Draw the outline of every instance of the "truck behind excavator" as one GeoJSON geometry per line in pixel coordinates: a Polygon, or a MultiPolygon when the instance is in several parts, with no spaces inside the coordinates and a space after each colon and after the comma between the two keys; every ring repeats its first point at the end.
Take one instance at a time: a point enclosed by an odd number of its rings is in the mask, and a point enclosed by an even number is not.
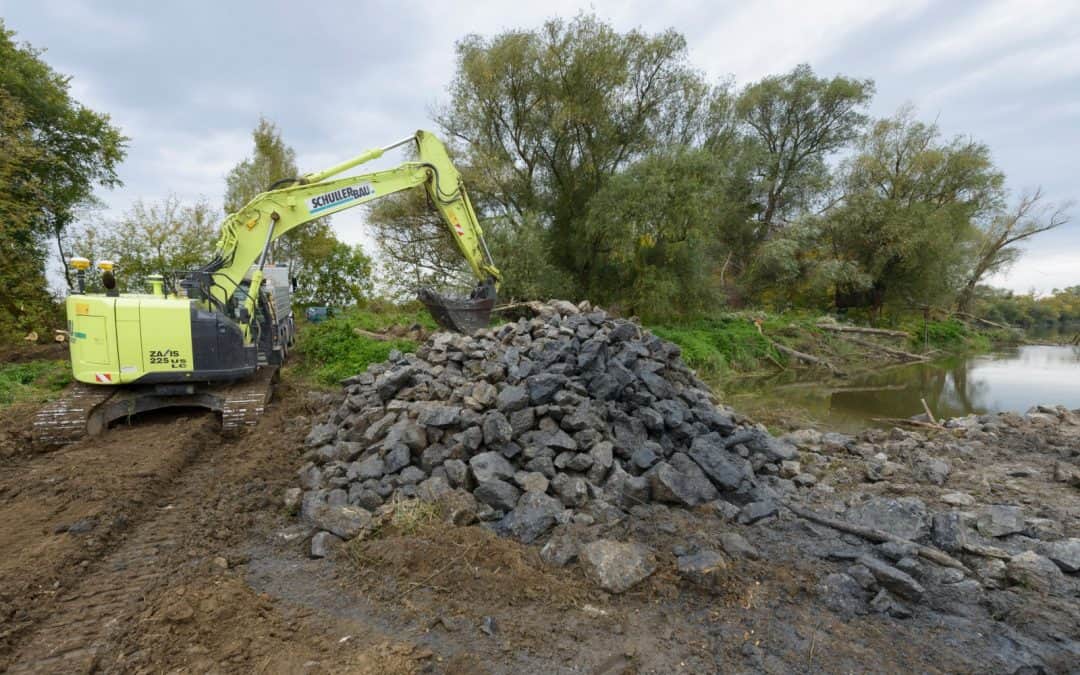
{"type": "Polygon", "coordinates": [[[41,409],[34,422],[34,439],[43,444],[67,443],[102,430],[113,420],[162,407],[199,406],[220,412],[225,432],[255,424],[270,396],[279,366],[285,361],[295,336],[287,268],[267,262],[274,240],[307,223],[401,191],[423,186],[479,284],[468,298],[450,298],[428,288],[418,293],[440,327],[469,334],[489,321],[501,275],[494,265],[465,187],[443,144],[429,132],[417,131],[413,136],[364,153],[324,171],[279,181],[224,220],[213,260],[183,276],[177,288],[166,288],[162,277],[150,277],[150,294],[117,293],[112,262],[99,261],[105,294],[85,293],[85,277],[92,264],[84,258],[72,259],[79,286],[66,300],[67,332],[75,383],[65,396],[41,409]],[[335,177],[392,149],[415,143],[416,159],[394,168],[340,178],[335,177]]]}

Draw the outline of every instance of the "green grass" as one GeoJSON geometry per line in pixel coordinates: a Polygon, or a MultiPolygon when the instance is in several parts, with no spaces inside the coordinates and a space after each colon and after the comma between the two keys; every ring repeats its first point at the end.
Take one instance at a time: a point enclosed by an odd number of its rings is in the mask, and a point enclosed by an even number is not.
{"type": "Polygon", "coordinates": [[[50,399],[72,381],[70,364],[65,360],[38,360],[18,363],[0,364],[0,406],[6,406],[20,402],[42,402],[50,399]]]}
{"type": "MultiPolygon", "coordinates": [[[[707,375],[716,375],[731,371],[751,371],[761,367],[763,361],[782,361],[782,356],[760,335],[748,316],[731,315],[694,321],[677,325],[662,325],[649,327],[655,334],[680,346],[685,362],[700,373],[707,375]]],[[[768,333],[769,325],[773,320],[769,320],[764,327],[768,333]]]]}
{"type": "Polygon", "coordinates": [[[406,339],[379,341],[356,334],[355,329],[377,332],[393,325],[409,327],[417,323],[428,330],[435,329],[435,324],[423,308],[416,306],[398,306],[373,303],[370,307],[349,309],[321,323],[314,324],[301,322],[297,348],[301,358],[297,370],[322,385],[334,385],[343,379],[361,372],[371,364],[385,361],[392,350],[411,352],[418,347],[414,341],[406,339]]]}
{"type": "Polygon", "coordinates": [[[910,342],[912,348],[917,351],[925,347],[929,349],[937,349],[950,352],[981,352],[991,350],[992,337],[983,332],[975,331],[961,321],[954,319],[937,321],[928,321],[924,326],[921,320],[909,322],[903,327],[913,335],[910,342]]]}

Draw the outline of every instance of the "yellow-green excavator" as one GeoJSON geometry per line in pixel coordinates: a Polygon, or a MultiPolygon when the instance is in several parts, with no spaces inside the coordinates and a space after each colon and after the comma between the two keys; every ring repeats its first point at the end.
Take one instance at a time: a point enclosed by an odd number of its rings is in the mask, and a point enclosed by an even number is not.
{"type": "Polygon", "coordinates": [[[112,263],[99,261],[105,294],[89,294],[84,291],[90,260],[75,258],[78,287],[66,300],[67,332],[75,384],[65,396],[41,409],[34,422],[35,439],[42,444],[64,443],[101,432],[113,420],[161,407],[198,406],[221,412],[224,431],[254,424],[270,396],[278,368],[285,359],[295,336],[287,269],[267,262],[272,243],[289,231],[312,221],[408,189],[423,186],[479,282],[469,298],[451,298],[423,288],[419,297],[443,328],[469,333],[488,323],[501,275],[491,259],[467,192],[442,143],[429,132],[422,131],[385,147],[370,150],[325,171],[280,181],[224,220],[214,258],[199,269],[187,273],[177,288],[165,288],[161,277],[151,277],[150,294],[117,293],[112,263]],[[340,178],[333,178],[392,149],[415,143],[416,159],[391,169],[340,178]]]}

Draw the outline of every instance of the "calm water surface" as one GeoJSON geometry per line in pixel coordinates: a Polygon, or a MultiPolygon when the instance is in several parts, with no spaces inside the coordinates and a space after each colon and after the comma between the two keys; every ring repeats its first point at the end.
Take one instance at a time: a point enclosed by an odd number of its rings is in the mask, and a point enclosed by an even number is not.
{"type": "Polygon", "coordinates": [[[1010,411],[1023,412],[1035,404],[1062,404],[1073,409],[1080,408],[1080,346],[1022,346],[1002,352],[884,369],[878,372],[853,377],[837,386],[825,386],[818,383],[758,383],[752,390],[736,391],[729,397],[731,404],[738,408],[741,400],[756,408],[772,405],[804,410],[811,418],[830,428],[852,431],[870,425],[874,417],[907,417],[923,412],[920,398],[925,398],[936,417],[952,417],[975,413],[1010,411]]]}

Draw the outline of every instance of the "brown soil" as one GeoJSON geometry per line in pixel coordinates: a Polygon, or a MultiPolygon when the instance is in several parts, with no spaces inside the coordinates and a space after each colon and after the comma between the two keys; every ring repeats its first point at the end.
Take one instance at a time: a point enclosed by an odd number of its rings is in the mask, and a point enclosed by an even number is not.
{"type": "Polygon", "coordinates": [[[823,608],[814,589],[831,564],[804,549],[815,528],[788,516],[766,528],[732,525],[711,514],[661,508],[604,530],[604,537],[641,541],[659,552],[660,570],[624,595],[608,595],[587,581],[578,565],[556,569],[541,564],[537,549],[496,537],[481,527],[460,528],[431,524],[380,530],[378,537],[339,548],[332,561],[308,559],[311,532],[282,510],[282,493],[292,485],[317,395],[288,384],[288,378],[258,428],[237,440],[222,440],[213,415],[197,412],[151,415],[92,439],[41,455],[27,452],[30,408],[1,412],[8,452],[0,467],[0,672],[111,672],[608,673],[880,671],[971,672],[972,656],[993,651],[989,637],[957,625],[900,622],[877,615],[844,619],[823,608]],[[716,590],[689,586],[675,574],[673,547],[689,543],[718,549],[721,533],[738,530],[763,552],[762,560],[734,560],[716,590]]]}

